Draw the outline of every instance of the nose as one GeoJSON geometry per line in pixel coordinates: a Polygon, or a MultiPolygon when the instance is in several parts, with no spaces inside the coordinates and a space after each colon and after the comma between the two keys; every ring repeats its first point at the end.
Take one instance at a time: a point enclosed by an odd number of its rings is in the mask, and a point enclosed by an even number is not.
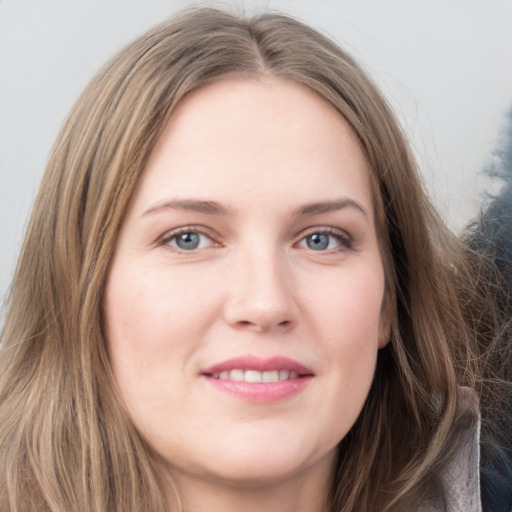
{"type": "Polygon", "coordinates": [[[296,324],[298,317],[298,309],[294,294],[294,285],[292,275],[287,269],[287,265],[279,255],[270,251],[264,255],[260,250],[259,253],[241,255],[231,270],[229,278],[230,282],[230,295],[224,306],[224,317],[226,322],[233,327],[258,332],[278,331],[283,332],[289,330],[296,324]]]}

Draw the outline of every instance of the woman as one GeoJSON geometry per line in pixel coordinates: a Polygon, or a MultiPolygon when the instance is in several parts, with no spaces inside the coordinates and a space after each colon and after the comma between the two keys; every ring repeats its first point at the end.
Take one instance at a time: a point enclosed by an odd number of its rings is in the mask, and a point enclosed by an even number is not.
{"type": "Polygon", "coordinates": [[[354,60],[319,33],[287,17],[267,14],[246,21],[209,8],[186,13],[154,29],[126,48],[96,76],[75,105],[56,142],[34,209],[12,288],[2,342],[0,397],[1,510],[159,511],[166,510],[302,510],[306,511],[479,510],[475,442],[475,395],[459,386],[477,387],[479,371],[471,322],[465,320],[465,306],[476,294],[462,248],[436,215],[423,192],[405,139],[387,104],[354,60]]]}

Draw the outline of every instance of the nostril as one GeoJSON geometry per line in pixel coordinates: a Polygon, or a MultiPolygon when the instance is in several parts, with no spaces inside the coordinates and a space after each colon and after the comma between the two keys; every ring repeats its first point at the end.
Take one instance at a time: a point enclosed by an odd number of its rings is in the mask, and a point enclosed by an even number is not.
{"type": "Polygon", "coordinates": [[[223,313],[225,319],[229,325],[238,329],[247,329],[261,331],[268,331],[276,328],[280,331],[287,330],[293,326],[296,318],[293,309],[293,302],[287,297],[283,299],[283,303],[277,303],[277,301],[261,300],[256,297],[247,296],[247,293],[245,297],[231,298],[225,304],[223,313]]]}
{"type": "Polygon", "coordinates": [[[288,320],[284,320],[279,322],[266,321],[261,319],[259,320],[240,320],[235,323],[236,327],[243,329],[249,328],[251,329],[255,329],[259,331],[266,331],[270,329],[276,328],[280,330],[286,330],[292,325],[292,321],[288,320]]]}

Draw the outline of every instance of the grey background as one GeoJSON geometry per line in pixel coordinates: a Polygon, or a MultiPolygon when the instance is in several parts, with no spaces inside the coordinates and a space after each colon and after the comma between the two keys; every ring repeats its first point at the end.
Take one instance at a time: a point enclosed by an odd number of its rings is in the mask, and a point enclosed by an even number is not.
{"type": "MultiPolygon", "coordinates": [[[[238,11],[252,12],[269,9],[285,12],[307,21],[334,39],[362,61],[392,103],[408,134],[421,166],[427,187],[448,224],[457,232],[477,211],[484,191],[500,186],[480,174],[490,157],[499,129],[512,102],[512,0],[240,0],[228,2],[201,2],[201,5],[216,5],[238,11]]],[[[5,294],[10,281],[34,196],[52,143],[67,112],[83,87],[105,60],[137,35],[181,9],[199,4],[183,0],[0,0],[0,300],[5,294]]]]}

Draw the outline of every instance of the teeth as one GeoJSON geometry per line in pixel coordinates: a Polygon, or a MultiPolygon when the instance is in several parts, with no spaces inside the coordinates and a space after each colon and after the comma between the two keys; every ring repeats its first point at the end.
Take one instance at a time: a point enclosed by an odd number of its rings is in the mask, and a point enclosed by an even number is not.
{"type": "Polygon", "coordinates": [[[262,373],[262,381],[265,382],[277,382],[280,380],[280,376],[279,372],[276,370],[274,371],[266,371],[262,373]]]}
{"type": "Polygon", "coordinates": [[[223,372],[213,374],[212,377],[222,380],[244,381],[249,383],[266,382],[277,382],[287,380],[296,379],[299,377],[297,372],[291,372],[287,370],[277,370],[260,372],[256,370],[249,370],[236,369],[229,371],[221,371],[223,372]]]}
{"type": "Polygon", "coordinates": [[[246,370],[244,376],[244,381],[249,382],[261,382],[262,380],[262,373],[258,371],[252,370],[246,370]]]}
{"type": "Polygon", "coordinates": [[[238,370],[237,368],[237,370],[233,370],[230,372],[229,373],[229,377],[227,377],[231,380],[237,381],[241,381],[245,380],[244,377],[244,373],[246,373],[242,370],[238,370]]]}

